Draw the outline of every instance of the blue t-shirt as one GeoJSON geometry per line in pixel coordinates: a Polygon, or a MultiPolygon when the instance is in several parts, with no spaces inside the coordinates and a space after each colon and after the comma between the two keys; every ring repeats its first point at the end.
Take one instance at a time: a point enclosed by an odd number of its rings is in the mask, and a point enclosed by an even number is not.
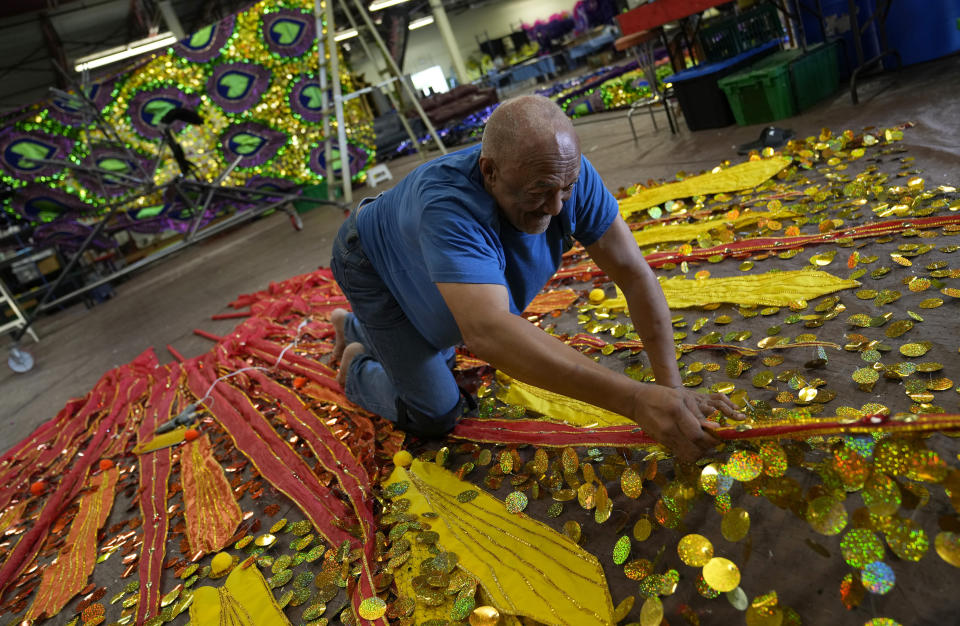
{"type": "Polygon", "coordinates": [[[363,250],[416,329],[439,350],[462,342],[461,334],[435,283],[442,282],[504,285],[508,289],[511,312],[520,314],[560,266],[566,233],[587,247],[601,237],[619,214],[616,199],[606,190],[598,174],[586,158],[581,156],[581,170],[570,197],[544,233],[531,235],[519,231],[501,214],[494,199],[484,188],[478,162],[481,147],[477,146],[443,156],[418,167],[394,187],[363,207],[357,214],[357,229],[363,250]]]}

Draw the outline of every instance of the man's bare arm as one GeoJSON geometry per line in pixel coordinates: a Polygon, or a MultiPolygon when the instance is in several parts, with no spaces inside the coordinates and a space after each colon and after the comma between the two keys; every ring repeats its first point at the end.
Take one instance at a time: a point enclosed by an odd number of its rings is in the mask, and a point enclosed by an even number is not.
{"type": "Polygon", "coordinates": [[[616,284],[624,293],[635,329],[643,342],[645,351],[650,359],[657,383],[669,387],[679,386],[681,382],[676,360],[670,312],[655,276],[643,257],[626,223],[618,216],[601,238],[586,248],[587,252],[597,264],[616,284]]]}
{"type": "Polygon", "coordinates": [[[667,387],[641,384],[624,375],[611,371],[554,338],[509,310],[507,289],[501,285],[487,284],[436,283],[455,318],[468,349],[495,367],[524,382],[589,403],[628,417],[636,421],[657,440],[670,448],[680,459],[693,460],[703,451],[715,445],[715,439],[702,430],[699,418],[700,411],[694,398],[667,387]]]}
{"type": "Polygon", "coordinates": [[[684,389],[681,385],[681,379],[677,365],[670,311],[656,277],[643,257],[626,223],[618,216],[601,238],[586,248],[587,252],[597,264],[623,291],[634,326],[644,345],[644,350],[649,357],[657,384],[682,390],[689,394],[694,394],[694,399],[707,414],[719,408],[730,417],[739,418],[743,417],[729,399],[722,394],[703,395],[684,389]]]}

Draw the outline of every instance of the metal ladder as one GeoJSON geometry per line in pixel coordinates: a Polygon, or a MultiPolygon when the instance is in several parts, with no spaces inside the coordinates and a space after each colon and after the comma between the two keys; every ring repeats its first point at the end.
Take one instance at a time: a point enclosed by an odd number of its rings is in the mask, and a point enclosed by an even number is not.
{"type": "MultiPolygon", "coordinates": [[[[327,187],[329,198],[333,198],[335,178],[332,153],[334,140],[331,136],[328,111],[332,108],[337,122],[336,143],[342,160],[340,180],[344,202],[349,205],[352,201],[352,183],[346,160],[348,152],[343,106],[345,102],[377,88],[386,86],[397,80],[410,99],[414,108],[442,155],[447,153],[445,145],[420,104],[418,97],[389,52],[361,0],[353,0],[354,9],[366,27],[366,33],[372,37],[384,60],[392,77],[373,86],[343,94],[339,78],[339,62],[333,6],[333,0],[315,0],[315,14],[317,29],[319,74],[318,80],[321,90],[321,108],[324,112],[322,131],[327,172],[327,187]],[[328,67],[333,103],[327,92],[327,73],[328,67]]],[[[358,31],[358,40],[368,57],[373,60],[372,52],[352,13],[347,0],[338,1],[352,28],[358,31]]],[[[400,111],[400,119],[415,149],[420,153],[419,141],[400,111]]],[[[393,107],[399,112],[399,104],[390,90],[384,90],[393,107]]]]}
{"type": "MultiPolygon", "coordinates": [[[[4,334],[10,331],[25,329],[35,342],[39,342],[39,338],[32,327],[28,325],[27,319],[16,300],[1,279],[0,282],[0,312],[7,306],[11,309],[14,315],[14,319],[0,326],[0,334],[4,334]]],[[[15,347],[11,349],[8,361],[10,368],[19,373],[27,371],[33,367],[33,359],[30,354],[15,347]]]]}

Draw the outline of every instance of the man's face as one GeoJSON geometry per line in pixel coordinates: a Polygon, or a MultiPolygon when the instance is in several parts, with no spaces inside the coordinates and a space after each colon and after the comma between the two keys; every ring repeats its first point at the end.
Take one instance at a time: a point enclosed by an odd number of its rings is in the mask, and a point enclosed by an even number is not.
{"type": "Polygon", "coordinates": [[[560,213],[563,203],[570,198],[573,186],[579,176],[580,164],[579,146],[574,138],[563,136],[558,138],[558,147],[554,150],[538,152],[524,159],[514,159],[515,163],[500,164],[489,161],[480,164],[487,183],[487,188],[510,223],[519,230],[528,234],[539,234],[545,232],[552,218],[560,213]]]}

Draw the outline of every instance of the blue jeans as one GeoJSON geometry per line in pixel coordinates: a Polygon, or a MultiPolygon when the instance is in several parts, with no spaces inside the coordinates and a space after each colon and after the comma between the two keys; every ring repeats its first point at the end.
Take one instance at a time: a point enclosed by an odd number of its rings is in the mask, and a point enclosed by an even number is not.
{"type": "Polygon", "coordinates": [[[337,281],[350,303],[353,312],[347,316],[345,326],[346,343],[360,342],[366,350],[351,361],[346,377],[345,394],[350,401],[397,424],[401,429],[423,437],[437,437],[451,430],[463,412],[464,402],[451,371],[455,349],[437,350],[417,331],[372,265],[361,247],[356,225],[356,210],[343,224],[333,245],[331,268],[337,281]]]}

